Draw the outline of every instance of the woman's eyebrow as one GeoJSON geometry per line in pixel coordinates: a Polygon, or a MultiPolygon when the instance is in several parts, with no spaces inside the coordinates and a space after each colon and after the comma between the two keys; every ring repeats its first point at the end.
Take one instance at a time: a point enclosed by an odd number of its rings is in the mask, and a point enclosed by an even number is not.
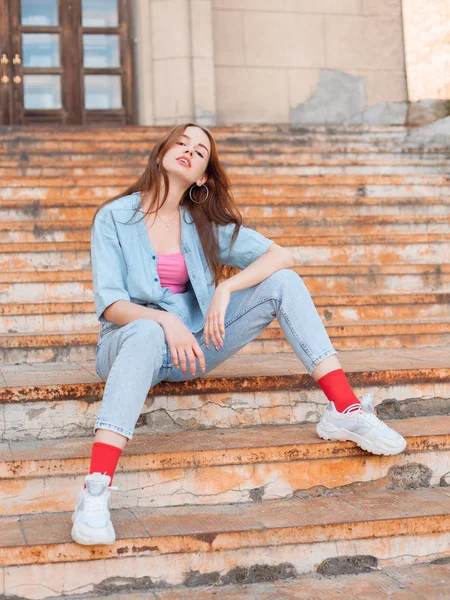
{"type": "MultiPolygon", "coordinates": [[[[208,152],[209,152],[207,148],[203,144],[199,143],[200,144],[196,144],[201,146],[208,152]]],[[[188,135],[184,134],[181,134],[181,137],[185,137],[190,140],[191,139],[188,135]]]]}

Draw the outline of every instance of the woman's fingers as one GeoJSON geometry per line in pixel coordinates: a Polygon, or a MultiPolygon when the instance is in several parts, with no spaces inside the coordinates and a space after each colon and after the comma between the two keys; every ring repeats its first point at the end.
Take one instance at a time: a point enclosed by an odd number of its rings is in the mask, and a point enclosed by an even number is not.
{"type": "Polygon", "coordinates": [[[204,354],[197,341],[196,340],[193,346],[193,350],[194,354],[198,357],[200,368],[203,373],[206,371],[206,363],[205,359],[204,354]]]}
{"type": "Polygon", "coordinates": [[[206,347],[207,347],[209,351],[209,344],[211,340],[216,349],[220,349],[219,348],[225,338],[225,334],[224,315],[215,315],[209,315],[206,317],[205,326],[203,332],[206,347]]]}
{"type": "Polygon", "coordinates": [[[205,344],[209,351],[209,332],[208,323],[206,320],[203,331],[204,340],[205,344]]]}
{"type": "Polygon", "coordinates": [[[221,329],[221,325],[220,321],[216,321],[213,325],[214,327],[214,331],[216,343],[218,345],[222,344],[223,342],[220,329],[221,329]]]}
{"type": "Polygon", "coordinates": [[[204,373],[206,369],[206,363],[204,354],[197,342],[190,347],[180,346],[170,348],[172,355],[174,366],[178,367],[179,366],[183,373],[187,375],[187,363],[188,361],[191,374],[195,376],[196,368],[196,356],[198,358],[201,371],[204,373]],[[185,360],[187,355],[187,361],[185,360]]]}
{"type": "Polygon", "coordinates": [[[172,359],[173,362],[176,367],[178,366],[179,362],[177,351],[177,348],[173,345],[169,345],[169,347],[172,359]]]}
{"type": "Polygon", "coordinates": [[[186,354],[188,358],[189,363],[190,371],[192,375],[195,375],[196,371],[196,358],[193,351],[191,347],[189,347],[185,349],[186,354]]]}
{"type": "Polygon", "coordinates": [[[184,350],[182,346],[172,346],[171,350],[174,366],[181,368],[182,372],[186,374],[187,370],[186,363],[186,358],[184,350]]]}
{"type": "Polygon", "coordinates": [[[204,334],[205,343],[209,350],[209,341],[211,338],[213,345],[217,348],[223,343],[223,339],[225,336],[225,329],[223,323],[223,318],[221,321],[221,318],[216,316],[210,316],[205,323],[204,334]]]}

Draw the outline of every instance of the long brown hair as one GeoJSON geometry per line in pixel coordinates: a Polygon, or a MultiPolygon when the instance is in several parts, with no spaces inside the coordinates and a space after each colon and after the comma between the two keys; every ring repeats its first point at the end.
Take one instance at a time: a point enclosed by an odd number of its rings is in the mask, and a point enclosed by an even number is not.
{"type": "MultiPolygon", "coordinates": [[[[214,278],[215,285],[234,274],[238,269],[222,264],[220,257],[218,242],[213,231],[213,223],[223,225],[235,223],[236,227],[233,232],[230,246],[234,243],[239,231],[240,226],[244,224],[244,220],[238,208],[231,191],[230,180],[220,162],[215,141],[210,131],[204,127],[193,123],[186,123],[174,127],[154,146],[150,153],[146,168],[140,177],[122,192],[104,202],[96,209],[93,220],[102,207],[117,199],[139,191],[143,195],[148,193],[152,199],[148,211],[144,213],[142,218],[151,213],[158,211],[157,204],[161,188],[161,177],[164,177],[165,191],[162,207],[168,197],[169,183],[167,173],[163,166],[162,161],[165,154],[178,140],[188,126],[194,126],[200,128],[207,134],[210,141],[211,150],[206,172],[208,179],[206,183],[209,189],[209,195],[207,200],[199,205],[191,200],[189,194],[190,188],[193,198],[200,202],[204,199],[206,192],[204,187],[187,188],[180,204],[187,205],[198,232],[204,253],[214,278]],[[157,164],[159,158],[159,169],[157,164]]],[[[139,203],[130,221],[140,209],[139,203]]]]}

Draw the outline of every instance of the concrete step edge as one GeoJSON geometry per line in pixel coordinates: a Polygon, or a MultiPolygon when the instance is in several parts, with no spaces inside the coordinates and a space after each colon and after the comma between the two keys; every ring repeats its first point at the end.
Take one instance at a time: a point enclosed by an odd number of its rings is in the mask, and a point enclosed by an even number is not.
{"type": "MultiPolygon", "coordinates": [[[[438,320],[430,319],[417,320],[413,323],[409,321],[366,321],[359,324],[350,324],[345,322],[329,324],[326,329],[329,337],[335,340],[342,338],[350,338],[382,337],[399,335],[406,336],[417,336],[429,334],[439,334],[450,333],[450,319],[443,318],[438,320]]],[[[22,348],[39,348],[96,345],[98,340],[98,330],[93,331],[77,332],[70,331],[13,333],[5,332],[0,333],[0,349],[22,348]]],[[[285,340],[284,332],[280,326],[268,326],[255,340],[285,340]]]]}
{"type": "MultiPolygon", "coordinates": [[[[450,496],[447,488],[385,492],[357,492],[350,497],[277,500],[243,506],[237,505],[196,506],[194,510],[188,506],[146,509],[140,508],[111,510],[111,516],[116,525],[116,542],[108,546],[95,547],[95,559],[109,559],[119,556],[129,557],[156,552],[162,554],[229,551],[238,549],[289,544],[319,543],[324,541],[390,538],[399,536],[444,535],[450,533],[450,496]]],[[[9,546],[0,548],[0,562],[4,567],[92,560],[91,549],[76,544],[70,539],[71,512],[40,515],[36,514],[0,518],[0,529],[9,533],[9,546]]]]}
{"type": "MultiPolygon", "coordinates": [[[[211,374],[186,382],[159,382],[152,393],[162,396],[223,393],[224,387],[229,394],[235,392],[242,393],[243,388],[249,392],[289,390],[297,391],[316,389],[317,385],[295,355],[290,353],[268,354],[260,353],[255,355],[233,356],[229,358],[226,365],[221,365],[211,374]]],[[[55,399],[63,401],[87,397],[97,400],[102,398],[105,384],[95,372],[95,360],[8,365],[0,366],[0,373],[4,382],[0,387],[0,405],[21,402],[40,402],[55,399]]],[[[377,348],[340,352],[339,356],[345,361],[354,359],[358,366],[346,368],[346,375],[352,387],[385,386],[408,384],[442,383],[450,381],[450,367],[448,360],[450,349],[449,345],[440,347],[411,348],[391,350],[377,348]],[[359,365],[368,364],[367,368],[359,365]]]]}
{"type": "MultiPolygon", "coordinates": [[[[450,293],[444,292],[434,292],[430,293],[391,294],[357,295],[325,295],[311,294],[316,306],[339,307],[353,307],[374,305],[378,306],[393,306],[425,304],[443,304],[450,303],[450,293]]],[[[33,315],[86,313],[90,314],[95,312],[94,300],[62,300],[60,301],[26,302],[14,303],[15,302],[0,303],[0,316],[13,315],[33,315]]]]}
{"type": "MultiPolygon", "coordinates": [[[[266,191],[265,196],[241,196],[238,200],[238,206],[241,211],[256,207],[265,210],[283,207],[298,208],[305,206],[332,205],[337,207],[348,205],[362,205],[379,206],[382,212],[384,205],[432,206],[450,203],[450,196],[442,196],[438,197],[432,196],[403,196],[399,195],[393,196],[308,196],[302,197],[294,196],[290,197],[277,195],[269,196],[266,191]]],[[[29,212],[50,208],[80,208],[85,209],[98,208],[101,204],[97,198],[91,195],[90,197],[39,198],[33,199],[26,198],[6,199],[0,198],[0,209],[12,208],[29,212]]]]}
{"type": "MultiPolygon", "coordinates": [[[[314,425],[265,425],[240,428],[215,429],[155,434],[138,434],[126,445],[116,472],[154,471],[172,469],[182,469],[281,462],[304,461],[372,456],[351,442],[327,442],[317,436],[314,425]]],[[[29,442],[0,443],[0,478],[4,481],[57,476],[71,476],[82,475],[88,472],[92,446],[92,438],[68,437],[62,439],[47,439],[29,442]]],[[[407,441],[406,451],[414,461],[413,453],[430,451],[435,452],[450,450],[450,416],[427,416],[392,421],[387,420],[385,424],[392,425],[407,441]]]]}
{"type": "MultiPolygon", "coordinates": [[[[411,264],[369,265],[324,265],[310,266],[304,265],[291,267],[293,270],[303,276],[315,277],[332,276],[367,275],[371,277],[391,275],[434,275],[439,276],[450,273],[450,263],[411,264]]],[[[55,271],[37,271],[0,271],[0,283],[21,283],[24,279],[26,283],[51,281],[68,282],[92,282],[92,275],[91,271],[78,270],[74,271],[61,270],[55,271]]]]}
{"type": "MultiPolygon", "coordinates": [[[[428,181],[430,185],[442,184],[447,186],[450,182],[450,177],[443,174],[410,174],[400,175],[396,174],[350,175],[345,174],[315,175],[274,175],[270,174],[244,175],[235,174],[233,178],[234,182],[240,182],[245,185],[264,185],[272,183],[290,184],[299,187],[306,185],[319,185],[323,187],[330,185],[387,184],[391,185],[400,184],[423,184],[428,181]]],[[[97,187],[100,181],[104,184],[99,187],[110,187],[114,185],[126,185],[133,182],[133,178],[129,176],[111,177],[105,183],[102,177],[87,178],[81,183],[78,177],[69,178],[21,176],[17,178],[12,178],[4,183],[11,188],[32,187],[36,186],[43,187],[77,187],[84,188],[97,187]]]]}
{"type": "MultiPolygon", "coordinates": [[[[270,236],[274,242],[287,247],[322,246],[340,246],[344,247],[353,245],[382,244],[388,244],[392,247],[398,247],[404,244],[437,243],[450,243],[450,233],[414,233],[374,234],[322,236],[270,236]]],[[[90,251],[90,240],[86,241],[54,242],[32,242],[0,243],[0,252],[4,254],[52,252],[60,252],[76,250],[90,251]]]]}

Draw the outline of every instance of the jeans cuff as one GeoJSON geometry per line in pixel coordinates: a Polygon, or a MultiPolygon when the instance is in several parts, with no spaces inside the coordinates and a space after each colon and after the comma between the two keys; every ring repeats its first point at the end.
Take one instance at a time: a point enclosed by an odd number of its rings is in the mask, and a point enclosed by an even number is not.
{"type": "Polygon", "coordinates": [[[327,357],[338,353],[337,352],[334,348],[328,350],[321,354],[317,357],[311,362],[311,369],[310,374],[312,373],[317,366],[321,362],[327,357]]]}
{"type": "Polygon", "coordinates": [[[106,429],[125,436],[130,440],[133,436],[133,432],[130,431],[121,427],[104,421],[98,421],[95,423],[94,430],[94,436],[95,434],[95,430],[99,428],[106,429]]]}

